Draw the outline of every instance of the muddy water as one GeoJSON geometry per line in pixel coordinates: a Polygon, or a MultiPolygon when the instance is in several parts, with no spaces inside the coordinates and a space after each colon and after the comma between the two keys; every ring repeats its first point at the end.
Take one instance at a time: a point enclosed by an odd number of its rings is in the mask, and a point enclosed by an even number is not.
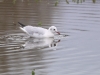
{"type": "Polygon", "coordinates": [[[95,4],[90,0],[86,1],[81,4],[81,3],[77,4],[77,3],[70,2],[70,4],[66,4],[66,1],[60,1],[57,6],[54,5],[55,1],[45,0],[40,0],[42,1],[38,3],[35,1],[31,0],[27,1],[23,0],[17,0],[15,3],[10,0],[8,1],[4,0],[0,0],[0,75],[31,75],[32,70],[35,70],[35,74],[38,75],[100,75],[100,24],[100,1],[98,0],[95,4]],[[39,26],[47,28],[52,25],[57,26],[58,30],[64,35],[69,35],[65,37],[63,36],[62,36],[56,39],[49,38],[45,39],[40,39],[28,38],[28,36],[19,29],[19,26],[17,22],[20,22],[34,26],[39,26]],[[40,23],[40,25],[37,24],[40,23]]]}

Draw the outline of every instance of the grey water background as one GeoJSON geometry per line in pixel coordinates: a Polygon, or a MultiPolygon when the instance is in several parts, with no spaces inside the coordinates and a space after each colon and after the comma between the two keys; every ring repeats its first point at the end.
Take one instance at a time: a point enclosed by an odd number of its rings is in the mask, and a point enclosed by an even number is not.
{"type": "Polygon", "coordinates": [[[92,0],[85,0],[85,2],[81,3],[75,3],[71,1],[70,0],[68,5],[65,0],[60,0],[56,7],[55,5],[55,1],[57,0],[41,0],[41,2],[37,2],[33,0],[18,0],[14,3],[10,0],[8,1],[4,0],[0,0],[0,75],[31,75],[31,73],[35,68],[35,75],[100,75],[100,0],[96,0],[96,3],[93,3],[92,0]],[[28,39],[26,34],[21,31],[17,22],[21,22],[27,25],[38,26],[46,28],[48,28],[53,25],[57,27],[61,34],[65,34],[69,36],[60,38],[60,39],[55,41],[52,39],[28,39]],[[40,21],[41,25],[37,25],[40,21]]]}

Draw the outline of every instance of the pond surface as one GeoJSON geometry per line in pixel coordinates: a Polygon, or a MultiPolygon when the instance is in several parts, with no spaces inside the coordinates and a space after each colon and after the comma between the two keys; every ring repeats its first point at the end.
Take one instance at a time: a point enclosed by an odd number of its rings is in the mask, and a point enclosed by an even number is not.
{"type": "Polygon", "coordinates": [[[82,3],[77,4],[70,1],[67,5],[65,0],[60,1],[56,7],[55,4],[55,0],[54,1],[46,0],[41,0],[41,2],[37,3],[36,1],[30,0],[29,1],[19,0],[16,1],[15,4],[11,0],[7,1],[3,0],[0,0],[0,75],[31,75],[32,70],[35,70],[35,75],[100,75],[100,0],[98,0],[95,4],[90,0],[88,0],[82,3]],[[43,28],[48,28],[53,25],[57,27],[60,32],[64,35],[69,35],[65,37],[60,37],[56,39],[50,39],[52,38],[46,39],[40,39],[28,38],[28,36],[23,32],[19,29],[19,26],[17,22],[19,22],[23,23],[27,25],[38,26],[45,27],[43,28]],[[38,23],[41,23],[41,25],[38,25],[38,23]]]}

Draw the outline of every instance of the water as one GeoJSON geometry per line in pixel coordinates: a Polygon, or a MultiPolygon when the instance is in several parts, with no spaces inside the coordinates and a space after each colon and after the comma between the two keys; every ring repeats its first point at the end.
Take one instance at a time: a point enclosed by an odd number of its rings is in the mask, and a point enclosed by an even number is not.
{"type": "Polygon", "coordinates": [[[46,0],[42,0],[42,1],[38,3],[34,1],[30,0],[29,1],[19,0],[16,1],[15,4],[10,0],[9,1],[1,0],[0,3],[0,75],[31,75],[31,73],[35,68],[35,74],[38,75],[100,75],[100,37],[100,8],[99,10],[100,5],[100,1],[98,0],[95,4],[90,0],[88,0],[82,3],[77,4],[70,1],[67,5],[65,0],[61,1],[55,7],[55,1],[46,0]],[[35,26],[39,26],[47,28],[51,26],[52,25],[57,26],[58,30],[64,35],[69,35],[65,37],[63,36],[54,40],[55,39],[38,39],[30,38],[18,28],[18,21],[23,23],[25,24],[29,24],[35,26]],[[38,25],[39,21],[42,25],[38,25]]]}

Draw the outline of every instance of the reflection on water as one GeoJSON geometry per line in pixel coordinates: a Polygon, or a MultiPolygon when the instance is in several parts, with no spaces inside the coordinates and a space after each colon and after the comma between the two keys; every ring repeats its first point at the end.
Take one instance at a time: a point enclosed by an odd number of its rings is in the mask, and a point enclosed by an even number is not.
{"type": "Polygon", "coordinates": [[[20,45],[18,45],[25,49],[36,49],[40,48],[38,49],[45,48],[56,47],[58,42],[60,42],[61,38],[62,37],[67,37],[65,36],[61,35],[60,34],[59,39],[57,35],[55,38],[30,38],[27,34],[20,33],[16,33],[12,34],[8,34],[0,37],[1,47],[6,46],[4,45],[9,45],[10,44],[11,46],[11,42],[13,46],[15,42],[16,44],[19,43],[19,44],[22,43],[24,44],[20,45]]]}
{"type": "Polygon", "coordinates": [[[5,0],[1,0],[0,5],[0,75],[31,75],[32,70],[36,69],[35,70],[35,74],[38,75],[100,75],[100,45],[100,16],[100,0],[96,0],[96,1],[95,5],[92,1],[94,0],[84,0],[86,1],[81,4],[81,3],[78,4],[68,0],[70,4],[66,4],[66,0],[59,1],[57,6],[55,6],[55,2],[58,0],[41,0],[41,2],[37,2],[34,0],[22,0],[16,0],[16,4],[13,4],[12,0],[7,1],[5,0]],[[51,38],[47,39],[40,39],[30,38],[24,33],[19,29],[19,25],[16,23],[19,22],[19,21],[27,25],[28,24],[34,26],[38,26],[39,22],[43,23],[39,26],[42,27],[47,28],[53,25],[57,27],[57,29],[63,34],[68,35],[70,36],[56,38],[52,39],[51,38]]]}
{"type": "Polygon", "coordinates": [[[38,49],[49,47],[53,47],[57,46],[57,44],[60,40],[57,39],[56,41],[54,38],[50,38],[38,39],[34,38],[30,38],[24,43],[26,44],[22,45],[25,49],[36,49],[40,48],[38,49]]]}

